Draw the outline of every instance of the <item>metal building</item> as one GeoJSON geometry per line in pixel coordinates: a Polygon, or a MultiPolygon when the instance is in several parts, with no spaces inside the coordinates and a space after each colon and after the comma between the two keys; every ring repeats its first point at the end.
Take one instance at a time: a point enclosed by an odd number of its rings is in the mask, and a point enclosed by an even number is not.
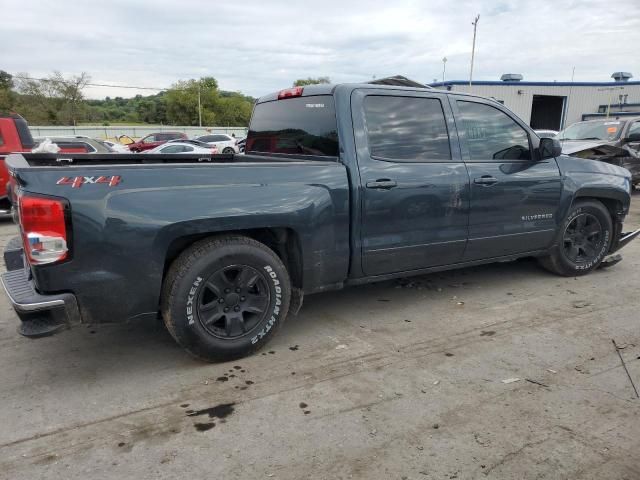
{"type": "Polygon", "coordinates": [[[640,115],[640,81],[628,81],[633,76],[627,72],[617,72],[612,75],[613,81],[609,82],[534,82],[524,81],[521,74],[506,74],[501,76],[501,81],[473,81],[471,87],[468,81],[449,81],[433,83],[429,85],[436,88],[470,93],[494,98],[508,107],[535,129],[559,130],[578,121],[607,116],[629,116],[640,115]]]}

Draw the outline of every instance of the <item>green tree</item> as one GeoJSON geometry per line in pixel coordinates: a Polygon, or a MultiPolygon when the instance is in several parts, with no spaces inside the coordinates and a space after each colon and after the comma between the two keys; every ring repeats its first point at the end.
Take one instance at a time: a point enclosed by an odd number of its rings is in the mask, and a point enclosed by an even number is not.
{"type": "Polygon", "coordinates": [[[89,75],[84,72],[79,75],[66,78],[59,72],[56,71],[46,79],[35,79],[24,73],[16,75],[16,87],[19,93],[18,110],[33,124],[75,125],[84,113],[85,105],[82,90],[90,80],[89,75]]]}
{"type": "Polygon", "coordinates": [[[13,108],[14,98],[13,92],[10,90],[13,88],[13,84],[12,75],[5,71],[0,70],[0,112],[9,111],[13,108]]]}
{"type": "Polygon", "coordinates": [[[302,79],[298,79],[293,82],[293,86],[295,87],[302,86],[320,84],[327,84],[331,83],[329,77],[319,77],[315,78],[309,77],[310,78],[302,79]]]}
{"type": "Polygon", "coordinates": [[[216,106],[219,96],[217,81],[212,77],[205,77],[198,80],[193,79],[186,81],[180,81],[173,85],[166,93],[166,112],[168,123],[180,125],[188,125],[195,126],[199,124],[199,103],[202,116],[202,125],[213,125],[216,121],[216,106]]]}

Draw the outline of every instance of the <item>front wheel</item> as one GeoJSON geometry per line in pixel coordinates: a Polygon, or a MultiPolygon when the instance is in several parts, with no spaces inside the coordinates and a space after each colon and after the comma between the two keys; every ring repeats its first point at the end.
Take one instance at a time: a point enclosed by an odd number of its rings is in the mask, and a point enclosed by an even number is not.
{"type": "Polygon", "coordinates": [[[285,320],[289,307],[291,295],[290,279],[284,264],[274,252],[263,244],[244,236],[227,236],[204,240],[194,244],[179,256],[171,266],[164,282],[161,309],[165,324],[177,343],[194,356],[207,361],[223,361],[245,356],[262,347],[285,320]]]}
{"type": "Polygon", "coordinates": [[[612,221],[610,213],[601,202],[593,200],[577,201],[571,208],[567,218],[558,231],[556,239],[556,245],[550,255],[539,260],[541,265],[549,271],[564,276],[578,276],[587,274],[598,267],[608,252],[612,241],[612,221]]]}

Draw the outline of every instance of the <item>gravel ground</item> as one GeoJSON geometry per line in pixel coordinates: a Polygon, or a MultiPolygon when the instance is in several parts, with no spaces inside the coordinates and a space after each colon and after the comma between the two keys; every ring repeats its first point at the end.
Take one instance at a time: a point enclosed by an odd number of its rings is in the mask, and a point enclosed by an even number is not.
{"type": "MultiPolygon", "coordinates": [[[[640,240],[625,248],[623,263],[581,278],[561,278],[542,271],[530,259],[365,286],[308,297],[299,316],[291,318],[267,348],[250,358],[227,364],[204,364],[185,356],[158,322],[75,328],[50,338],[31,341],[16,334],[17,319],[3,294],[0,303],[0,478],[15,479],[207,478],[218,479],[472,479],[640,479],[640,406],[611,341],[615,339],[636,383],[640,388],[640,330],[638,326],[640,246],[640,240]]],[[[635,195],[628,228],[640,226],[640,195],[635,195]]],[[[0,243],[4,244],[16,231],[7,223],[0,225],[0,243]]]]}

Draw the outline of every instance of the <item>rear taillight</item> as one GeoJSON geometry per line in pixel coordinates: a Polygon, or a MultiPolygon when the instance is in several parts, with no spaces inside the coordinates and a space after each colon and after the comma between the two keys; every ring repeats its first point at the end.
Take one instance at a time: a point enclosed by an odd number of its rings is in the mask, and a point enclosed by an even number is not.
{"type": "Polygon", "coordinates": [[[295,87],[283,90],[278,93],[278,100],[287,98],[300,97],[303,93],[303,87],[295,87]]]}
{"type": "Polygon", "coordinates": [[[67,238],[67,231],[65,215],[65,203],[61,200],[24,194],[18,194],[19,218],[25,253],[30,264],[39,265],[57,262],[65,259],[68,253],[67,238]]]}

